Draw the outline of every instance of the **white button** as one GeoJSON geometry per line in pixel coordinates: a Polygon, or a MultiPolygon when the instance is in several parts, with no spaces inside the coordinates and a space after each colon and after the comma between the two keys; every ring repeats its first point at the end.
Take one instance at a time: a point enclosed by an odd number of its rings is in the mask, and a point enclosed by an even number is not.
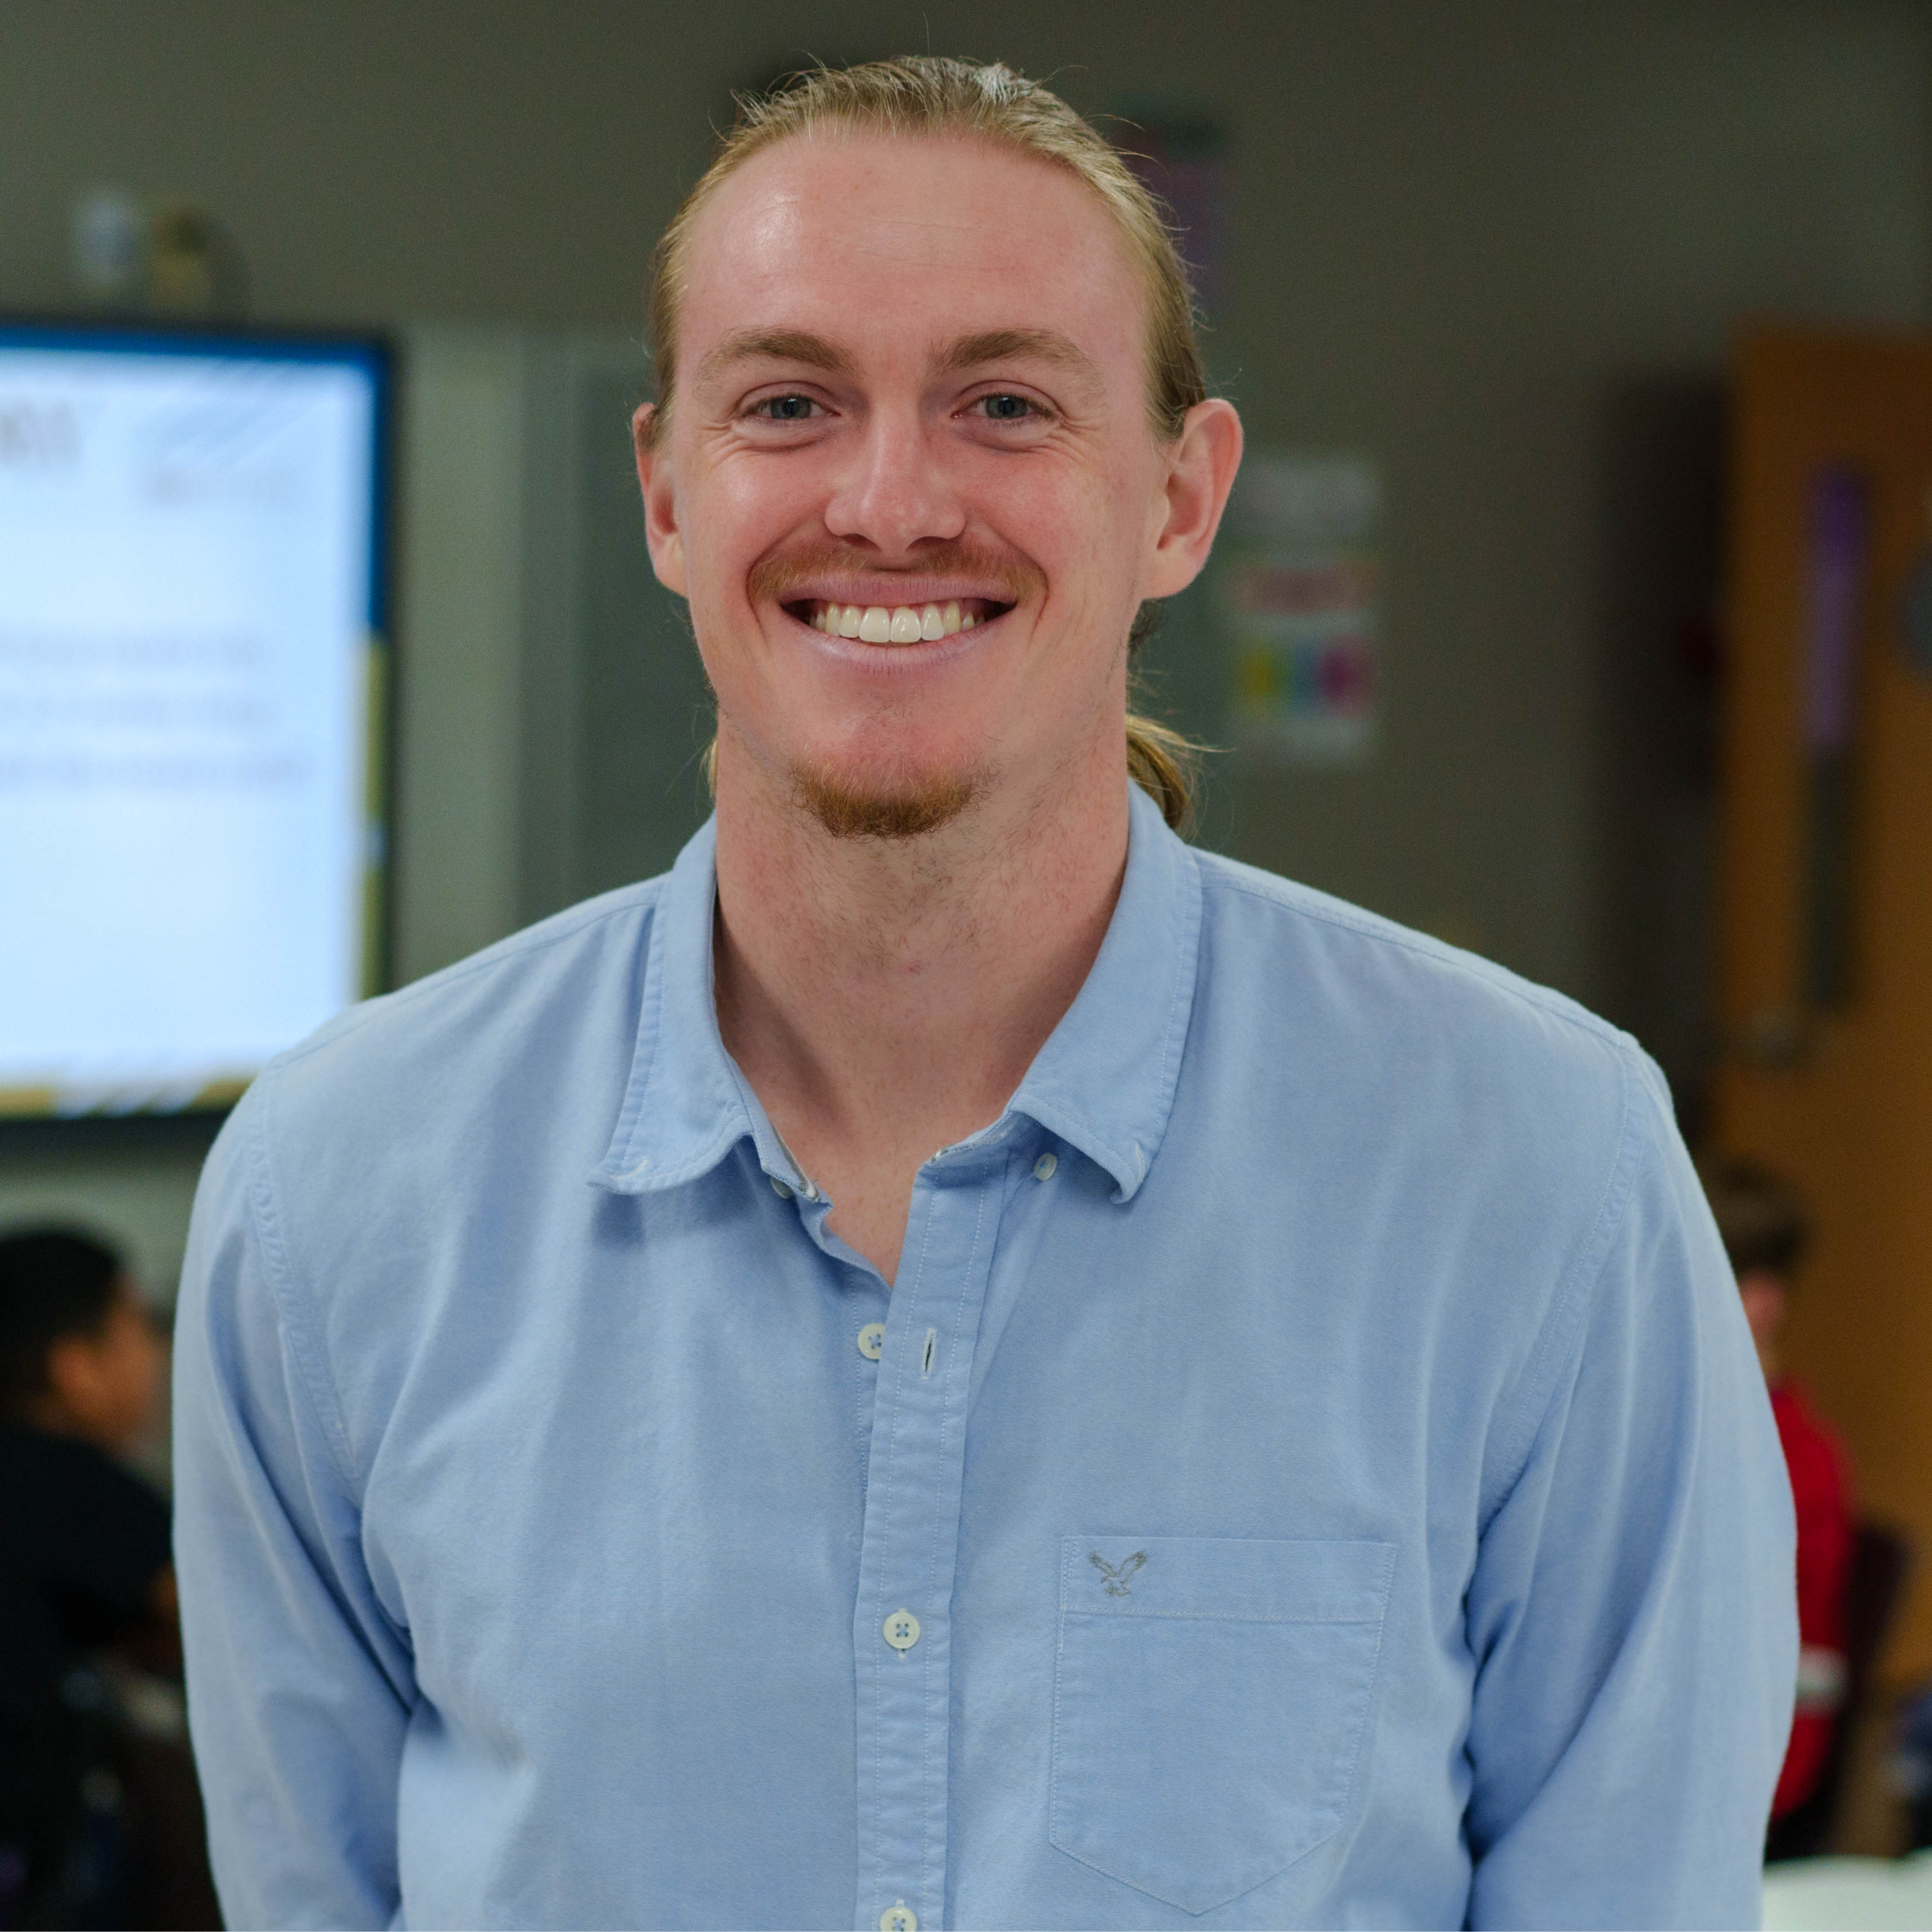
{"type": "Polygon", "coordinates": [[[888,1643],[902,1653],[916,1644],[921,1633],[918,1618],[908,1610],[902,1609],[892,1613],[885,1619],[883,1632],[888,1643]]]}
{"type": "Polygon", "coordinates": [[[782,1200],[790,1200],[793,1196],[793,1190],[784,1182],[775,1176],[770,1176],[770,1183],[773,1192],[782,1200]]]}
{"type": "Polygon", "coordinates": [[[868,1360],[876,1361],[881,1358],[886,1324],[875,1322],[865,1325],[858,1333],[857,1344],[860,1352],[868,1360]]]}
{"type": "Polygon", "coordinates": [[[1058,1168],[1057,1156],[1050,1151],[1042,1154],[1034,1165],[1032,1171],[1034,1178],[1042,1182],[1051,1178],[1058,1168]]]}
{"type": "Polygon", "coordinates": [[[919,1922],[916,1913],[901,1900],[881,1914],[879,1922],[881,1932],[917,1932],[919,1922]]]}

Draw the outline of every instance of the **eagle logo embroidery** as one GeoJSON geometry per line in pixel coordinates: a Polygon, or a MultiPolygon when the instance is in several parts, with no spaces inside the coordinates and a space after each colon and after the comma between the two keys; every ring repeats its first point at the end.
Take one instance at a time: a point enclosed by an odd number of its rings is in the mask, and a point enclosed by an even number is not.
{"type": "Polygon", "coordinates": [[[1130,1580],[1148,1561],[1145,1552],[1136,1552],[1128,1556],[1117,1567],[1108,1564],[1097,1551],[1090,1552],[1090,1562],[1104,1575],[1106,1594],[1116,1598],[1126,1598],[1130,1593],[1130,1580]]]}

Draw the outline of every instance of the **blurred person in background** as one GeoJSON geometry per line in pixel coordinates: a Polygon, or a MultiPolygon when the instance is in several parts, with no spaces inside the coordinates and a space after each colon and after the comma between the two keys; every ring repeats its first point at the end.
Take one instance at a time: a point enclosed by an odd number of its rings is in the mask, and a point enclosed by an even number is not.
{"type": "Polygon", "coordinates": [[[1808,1236],[1808,1218],[1796,1190],[1770,1170],[1749,1160],[1731,1158],[1706,1168],[1706,1189],[1764,1372],[1792,1489],[1797,1524],[1797,1587],[1801,1648],[1792,1732],[1772,1804],[1774,1825],[1814,1795],[1825,1769],[1846,1689],[1845,1632],[1847,1583],[1855,1539],[1855,1514],[1849,1460],[1838,1438],[1817,1416],[1799,1385],[1784,1370],[1779,1346],[1795,1272],[1808,1236]]]}
{"type": "Polygon", "coordinates": [[[116,1667],[164,1681],[180,1673],[179,1643],[168,1503],[126,1463],[152,1437],[162,1386],[164,1349],[120,1252],[86,1233],[49,1228],[0,1238],[0,1924],[36,1926],[144,1925],[169,1922],[154,1911],[159,1867],[200,1859],[200,1821],[186,1754],[130,1745],[116,1667]],[[130,1818],[130,1792],[146,1795],[131,1808],[156,1823],[168,1816],[189,1841],[181,1846],[142,1846],[130,1818]]]}
{"type": "Polygon", "coordinates": [[[1907,1809],[1907,1845],[1913,1850],[1932,1847],[1932,1683],[1928,1683],[1909,1695],[1894,1720],[1891,1766],[1893,1783],[1906,1803],[1907,1809]]]}

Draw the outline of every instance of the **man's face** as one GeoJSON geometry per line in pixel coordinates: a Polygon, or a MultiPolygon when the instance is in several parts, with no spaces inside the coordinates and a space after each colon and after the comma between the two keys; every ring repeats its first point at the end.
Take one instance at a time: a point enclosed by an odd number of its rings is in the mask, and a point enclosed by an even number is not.
{"type": "Polygon", "coordinates": [[[1126,632],[1139,601],[1180,590],[1197,570],[1208,540],[1176,543],[1177,448],[1154,435],[1146,412],[1145,305],[1108,213],[1091,190],[1064,170],[974,140],[861,135],[788,140],[753,159],[724,184],[693,232],[680,323],[677,394],[664,447],[640,454],[653,560],[662,580],[688,598],[730,758],[742,752],[780,782],[857,800],[928,801],[934,818],[991,784],[1045,787],[1072,760],[1120,739],[1126,632]]]}
{"type": "Polygon", "coordinates": [[[1774,1365],[1776,1347],[1786,1312],[1787,1288],[1784,1276],[1768,1268],[1748,1270],[1738,1276],[1738,1286],[1748,1324],[1760,1356],[1769,1372],[1774,1365]]]}
{"type": "Polygon", "coordinates": [[[56,1339],[49,1350],[45,1370],[55,1413],[60,1425],[108,1450],[118,1452],[133,1448],[152,1424],[160,1395],[164,1364],[163,1349],[154,1325],[131,1281],[119,1283],[98,1330],[75,1332],[56,1339]]]}

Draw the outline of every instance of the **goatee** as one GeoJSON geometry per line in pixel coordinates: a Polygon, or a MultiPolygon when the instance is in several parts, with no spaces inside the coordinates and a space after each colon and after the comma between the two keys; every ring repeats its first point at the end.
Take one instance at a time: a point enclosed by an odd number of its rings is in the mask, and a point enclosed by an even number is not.
{"type": "Polygon", "coordinates": [[[793,779],[799,802],[832,837],[842,838],[913,839],[934,831],[956,819],[973,801],[978,788],[971,778],[953,777],[932,779],[908,790],[890,792],[859,789],[826,772],[795,770],[793,779]]]}

